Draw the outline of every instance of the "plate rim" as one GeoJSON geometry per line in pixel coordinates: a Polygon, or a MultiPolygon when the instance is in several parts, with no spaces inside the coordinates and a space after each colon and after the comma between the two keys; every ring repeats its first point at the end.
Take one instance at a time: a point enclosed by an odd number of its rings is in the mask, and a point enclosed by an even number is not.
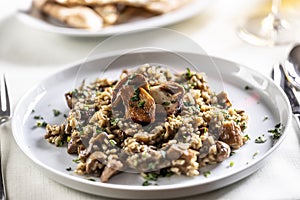
{"type": "MultiPolygon", "coordinates": [[[[64,68],[62,68],[56,72],[46,76],[46,77],[37,83],[32,86],[19,100],[14,110],[13,116],[11,124],[12,128],[13,136],[18,146],[22,151],[32,162],[40,167],[45,169],[49,172],[65,178],[70,181],[74,181],[93,186],[109,189],[114,189],[130,191],[159,191],[179,189],[198,186],[203,185],[210,184],[220,180],[228,178],[233,175],[237,175],[244,172],[249,168],[257,168],[251,173],[240,178],[241,179],[253,173],[258,169],[259,169],[258,165],[262,164],[279,146],[284,140],[288,133],[286,130],[291,126],[292,114],[290,103],[287,97],[282,89],[272,81],[272,79],[257,71],[247,66],[221,58],[207,55],[189,52],[179,52],[189,54],[195,56],[207,56],[213,61],[217,61],[229,63],[245,69],[250,72],[258,74],[265,79],[275,87],[281,95],[287,105],[288,112],[287,115],[287,123],[285,127],[284,133],[280,139],[261,157],[246,165],[234,173],[233,174],[229,172],[224,174],[217,177],[213,177],[204,183],[185,183],[169,185],[151,186],[146,186],[128,185],[124,188],[120,188],[120,186],[124,186],[124,184],[115,184],[98,182],[94,182],[84,179],[80,177],[72,176],[54,169],[48,166],[39,160],[30,156],[31,152],[22,144],[20,139],[18,139],[17,117],[16,116],[22,106],[23,101],[45,81],[49,80],[50,78],[72,69],[74,69],[82,64],[85,60],[83,59],[73,63],[64,68]]],[[[93,57],[93,59],[89,59],[89,61],[92,61],[103,58],[117,56],[119,51],[108,52],[105,56],[102,55],[93,57]]],[[[235,182],[239,180],[233,181],[235,182]]]]}

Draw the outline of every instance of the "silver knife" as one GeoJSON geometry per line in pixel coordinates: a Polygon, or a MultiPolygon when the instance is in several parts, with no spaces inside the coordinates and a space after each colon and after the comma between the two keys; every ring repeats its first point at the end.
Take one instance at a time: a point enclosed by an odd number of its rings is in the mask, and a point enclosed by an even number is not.
{"type": "Polygon", "coordinates": [[[282,64],[278,63],[279,64],[275,64],[273,68],[273,78],[274,82],[282,88],[289,100],[291,105],[293,115],[296,121],[299,128],[300,128],[300,104],[297,98],[295,89],[288,80],[287,78],[288,74],[282,64]]]}

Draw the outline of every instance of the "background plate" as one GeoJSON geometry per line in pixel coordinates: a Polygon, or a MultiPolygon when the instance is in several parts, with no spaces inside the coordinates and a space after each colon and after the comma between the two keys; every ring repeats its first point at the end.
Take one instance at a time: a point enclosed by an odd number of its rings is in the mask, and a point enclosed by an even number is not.
{"type": "Polygon", "coordinates": [[[39,29],[44,31],[57,33],[66,35],[81,36],[107,36],[119,33],[131,31],[140,31],[146,28],[154,28],[161,27],[177,23],[192,17],[204,11],[212,1],[210,0],[195,0],[187,5],[172,12],[166,14],[153,17],[146,19],[140,20],[136,20],[126,23],[105,28],[96,32],[93,32],[81,29],[71,28],[50,18],[44,16],[34,11],[32,15],[25,12],[18,12],[17,15],[20,20],[31,27],[39,29]]]}
{"type": "Polygon", "coordinates": [[[232,62],[217,58],[212,58],[204,55],[180,52],[180,57],[186,58],[181,62],[171,57],[175,56],[169,52],[152,52],[130,53],[122,56],[117,53],[113,53],[109,56],[94,58],[87,62],[73,66],[52,75],[31,89],[20,101],[15,110],[12,122],[12,127],[15,140],[24,153],[52,179],[69,187],[85,192],[114,198],[141,199],[155,199],[181,197],[205,192],[226,186],[251,174],[261,167],[266,159],[279,145],[288,133],[284,132],[282,137],[274,144],[267,130],[273,129],[275,124],[281,123],[287,128],[291,120],[291,110],[287,99],[280,88],[275,85],[272,80],[248,68],[232,62]],[[69,167],[75,169],[76,164],[71,160],[75,158],[67,153],[65,148],[58,148],[48,143],[44,138],[45,130],[40,128],[32,129],[36,122],[33,118],[34,115],[42,115],[48,123],[60,123],[64,120],[63,116],[54,119],[52,109],[58,109],[67,114],[68,109],[64,99],[64,93],[71,90],[85,78],[88,82],[96,77],[106,77],[116,79],[123,69],[146,63],[158,63],[172,67],[173,70],[182,71],[187,67],[187,60],[201,71],[205,72],[208,76],[208,82],[214,92],[219,92],[224,90],[228,93],[234,108],[244,109],[249,115],[249,128],[245,131],[252,139],[242,147],[232,156],[218,165],[201,170],[201,171],[210,170],[212,174],[206,178],[202,175],[195,177],[184,177],[174,176],[167,178],[160,178],[157,186],[141,186],[143,179],[137,174],[122,173],[113,177],[108,184],[86,180],[90,177],[81,177],[65,170],[69,167]],[[254,143],[255,138],[265,133],[268,140],[262,144],[254,143]],[[109,69],[104,73],[100,71],[109,64],[109,69]],[[234,162],[234,167],[229,167],[229,162],[234,162]],[[245,86],[252,88],[245,91],[245,86]],[[267,114],[268,120],[263,119],[267,114]],[[31,113],[34,108],[35,114],[31,113]]]}

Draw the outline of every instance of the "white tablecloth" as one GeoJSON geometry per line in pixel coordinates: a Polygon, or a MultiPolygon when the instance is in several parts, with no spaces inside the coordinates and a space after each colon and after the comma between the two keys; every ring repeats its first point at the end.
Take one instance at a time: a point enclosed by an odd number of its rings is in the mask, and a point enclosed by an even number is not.
{"type": "MultiPolygon", "coordinates": [[[[5,73],[9,85],[13,107],[25,92],[48,75],[68,66],[73,62],[86,57],[91,50],[105,38],[84,38],[68,37],[36,30],[23,24],[16,19],[14,13],[17,5],[15,1],[1,0],[0,5],[0,74],[5,73]]],[[[185,34],[198,43],[210,55],[220,57],[246,65],[270,77],[272,66],[276,61],[284,59],[287,51],[287,46],[273,47],[258,47],[249,45],[240,40],[236,34],[236,29],[240,19],[256,7],[258,0],[215,0],[206,11],[187,21],[168,27],[185,34]]],[[[300,134],[294,122],[291,127],[287,130],[288,134],[281,146],[273,153],[264,166],[252,175],[236,183],[216,191],[191,197],[183,198],[192,200],[201,199],[300,199],[300,134]]],[[[8,195],[9,199],[15,200],[28,199],[35,200],[70,199],[74,200],[89,199],[106,199],[106,198],[83,193],[61,185],[47,177],[26,157],[16,144],[12,134],[10,122],[0,127],[1,149],[2,161],[8,195]]]]}

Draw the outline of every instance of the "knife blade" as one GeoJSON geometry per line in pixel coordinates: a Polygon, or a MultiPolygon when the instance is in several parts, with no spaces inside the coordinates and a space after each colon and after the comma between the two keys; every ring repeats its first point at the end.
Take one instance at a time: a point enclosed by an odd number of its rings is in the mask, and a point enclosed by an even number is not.
{"type": "Polygon", "coordinates": [[[272,79],[273,77],[274,82],[282,88],[289,100],[291,105],[293,115],[296,121],[299,128],[300,128],[300,104],[298,99],[296,95],[296,91],[295,89],[288,80],[287,75],[288,77],[288,75],[283,65],[279,63],[274,65],[273,70],[272,79]]]}

